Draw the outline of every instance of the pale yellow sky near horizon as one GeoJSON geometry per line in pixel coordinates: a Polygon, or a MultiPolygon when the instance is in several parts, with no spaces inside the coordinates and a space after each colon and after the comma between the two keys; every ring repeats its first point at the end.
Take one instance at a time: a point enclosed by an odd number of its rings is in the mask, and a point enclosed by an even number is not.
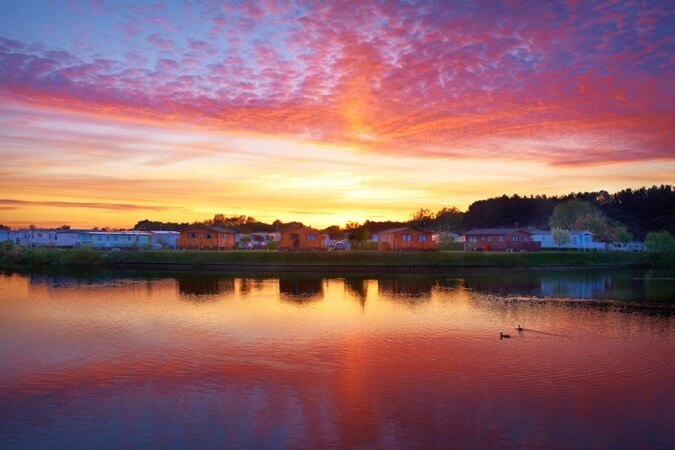
{"type": "Polygon", "coordinates": [[[144,219],[187,223],[211,218],[217,213],[252,216],[263,222],[296,220],[317,227],[373,220],[406,220],[421,207],[436,211],[453,205],[464,211],[472,202],[500,195],[562,195],[572,192],[604,190],[611,191],[673,182],[674,161],[633,161],[624,163],[560,166],[534,154],[533,147],[541,148],[543,142],[524,139],[503,139],[492,144],[509,149],[500,156],[472,158],[471,145],[482,148],[475,155],[484,155],[486,140],[464,140],[457,149],[458,156],[390,151],[368,145],[326,143],[282,135],[224,132],[212,126],[132,119],[60,110],[15,103],[0,107],[0,130],[3,134],[2,163],[0,183],[0,223],[16,227],[25,225],[86,227],[101,226],[127,228],[144,219]]]}

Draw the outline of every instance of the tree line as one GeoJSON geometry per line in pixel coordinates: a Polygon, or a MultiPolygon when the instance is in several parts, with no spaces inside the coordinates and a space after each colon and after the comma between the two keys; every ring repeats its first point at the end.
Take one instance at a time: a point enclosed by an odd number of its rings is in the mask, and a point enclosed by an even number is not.
{"type": "MultiPolygon", "coordinates": [[[[333,225],[323,230],[337,239],[346,232],[352,238],[361,240],[371,234],[391,228],[409,226],[426,229],[435,232],[445,232],[462,233],[474,228],[524,227],[543,229],[557,228],[580,229],[585,228],[597,233],[601,230],[607,234],[606,239],[625,239],[627,233],[633,238],[643,240],[648,232],[665,231],[675,234],[675,190],[671,184],[634,189],[625,189],[613,194],[603,191],[572,193],[561,196],[538,195],[534,196],[505,195],[473,202],[465,212],[450,206],[435,212],[423,208],[413,213],[407,221],[373,221],[367,220],[363,223],[349,222],[343,226],[333,225]],[[558,211],[557,218],[553,215],[557,207],[558,211]]],[[[146,220],[139,221],[133,229],[140,230],[179,230],[189,225],[200,224],[225,227],[239,233],[264,232],[277,232],[290,225],[303,225],[299,222],[284,222],[277,220],[271,223],[261,222],[250,216],[216,214],[213,218],[191,224],[187,223],[161,222],[146,220]]]]}

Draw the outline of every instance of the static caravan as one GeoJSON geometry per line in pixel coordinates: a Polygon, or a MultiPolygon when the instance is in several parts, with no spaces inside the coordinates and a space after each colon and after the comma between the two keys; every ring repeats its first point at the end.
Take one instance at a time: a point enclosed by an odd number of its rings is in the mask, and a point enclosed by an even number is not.
{"type": "Polygon", "coordinates": [[[377,233],[378,250],[385,251],[429,251],[436,250],[436,243],[432,238],[433,236],[431,232],[407,227],[401,227],[387,230],[377,233]]]}

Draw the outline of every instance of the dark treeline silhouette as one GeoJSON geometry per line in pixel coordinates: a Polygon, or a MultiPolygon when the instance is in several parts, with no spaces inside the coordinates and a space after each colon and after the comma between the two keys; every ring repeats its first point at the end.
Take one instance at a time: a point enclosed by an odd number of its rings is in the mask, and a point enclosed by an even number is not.
{"type": "Polygon", "coordinates": [[[133,229],[139,231],[154,231],[158,230],[169,231],[178,231],[183,228],[189,225],[188,223],[163,222],[157,221],[152,221],[145,219],[136,223],[133,229]]]}
{"type": "Polygon", "coordinates": [[[523,197],[516,195],[510,197],[504,196],[473,202],[464,216],[462,225],[465,230],[476,228],[514,227],[527,226],[546,229],[550,218],[556,205],[562,200],[554,197],[540,196],[523,197]]]}
{"type": "MultiPolygon", "coordinates": [[[[411,215],[408,221],[366,221],[362,224],[351,222],[342,227],[334,225],[325,229],[333,239],[338,239],[346,232],[351,240],[393,228],[407,226],[424,228],[434,232],[445,231],[459,233],[475,228],[518,227],[531,227],[548,230],[550,217],[557,205],[572,200],[588,202],[610,219],[625,225],[634,238],[642,240],[649,231],[668,231],[675,235],[675,190],[670,184],[636,189],[627,189],[611,194],[606,191],[572,193],[562,196],[533,196],[504,196],[473,202],[465,213],[455,208],[444,208],[434,214],[429,209],[421,209],[411,215]]],[[[239,233],[264,232],[278,232],[287,227],[303,224],[299,222],[286,223],[276,220],[270,224],[260,222],[249,216],[227,216],[217,213],[214,218],[196,223],[225,227],[239,233]]],[[[151,221],[146,219],[136,223],[135,230],[179,230],[191,224],[151,221]]]]}
{"type": "Polygon", "coordinates": [[[668,231],[675,235],[675,189],[669,185],[662,185],[648,188],[644,187],[636,190],[626,189],[612,195],[603,192],[597,197],[597,206],[609,217],[626,225],[633,235],[642,240],[649,231],[668,231]]]}
{"type": "Polygon", "coordinates": [[[510,197],[505,196],[478,201],[472,204],[464,216],[462,226],[465,231],[472,228],[510,227],[525,226],[547,229],[550,217],[556,205],[571,200],[580,200],[592,204],[608,217],[625,225],[635,238],[642,240],[648,232],[665,230],[675,234],[675,191],[671,185],[661,185],[648,188],[644,187],[636,190],[628,189],[612,194],[605,191],[574,193],[558,197],[537,196],[523,197],[516,195],[510,197]]]}

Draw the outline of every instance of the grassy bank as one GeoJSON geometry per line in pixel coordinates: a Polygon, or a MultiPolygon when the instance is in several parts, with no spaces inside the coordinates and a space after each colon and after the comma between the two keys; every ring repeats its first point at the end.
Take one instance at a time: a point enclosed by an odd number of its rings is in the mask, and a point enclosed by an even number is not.
{"type": "Polygon", "coordinates": [[[362,265],[384,266],[391,265],[448,266],[489,266],[504,267],[513,266],[524,267],[548,265],[569,265],[573,266],[604,265],[648,264],[650,255],[633,253],[586,253],[574,252],[504,253],[462,252],[451,251],[427,252],[387,252],[365,251],[335,252],[279,252],[257,251],[230,251],[226,252],[194,251],[156,252],[145,251],[118,254],[119,262],[136,263],[172,263],[246,265],[253,264],[298,265],[322,265],[339,266],[362,265]]]}
{"type": "Polygon", "coordinates": [[[187,265],[193,268],[206,268],[210,265],[237,266],[275,265],[280,266],[307,265],[344,267],[355,266],[485,267],[535,267],[558,266],[586,267],[599,266],[658,265],[675,266],[675,257],[644,253],[547,252],[517,253],[494,253],[449,251],[427,252],[388,252],[366,251],[331,252],[228,251],[147,251],[107,252],[88,249],[74,249],[70,250],[41,248],[31,249],[5,246],[0,251],[0,265],[4,267],[16,267],[58,265],[73,265],[109,267],[135,265],[145,266],[174,264],[187,265]]]}

